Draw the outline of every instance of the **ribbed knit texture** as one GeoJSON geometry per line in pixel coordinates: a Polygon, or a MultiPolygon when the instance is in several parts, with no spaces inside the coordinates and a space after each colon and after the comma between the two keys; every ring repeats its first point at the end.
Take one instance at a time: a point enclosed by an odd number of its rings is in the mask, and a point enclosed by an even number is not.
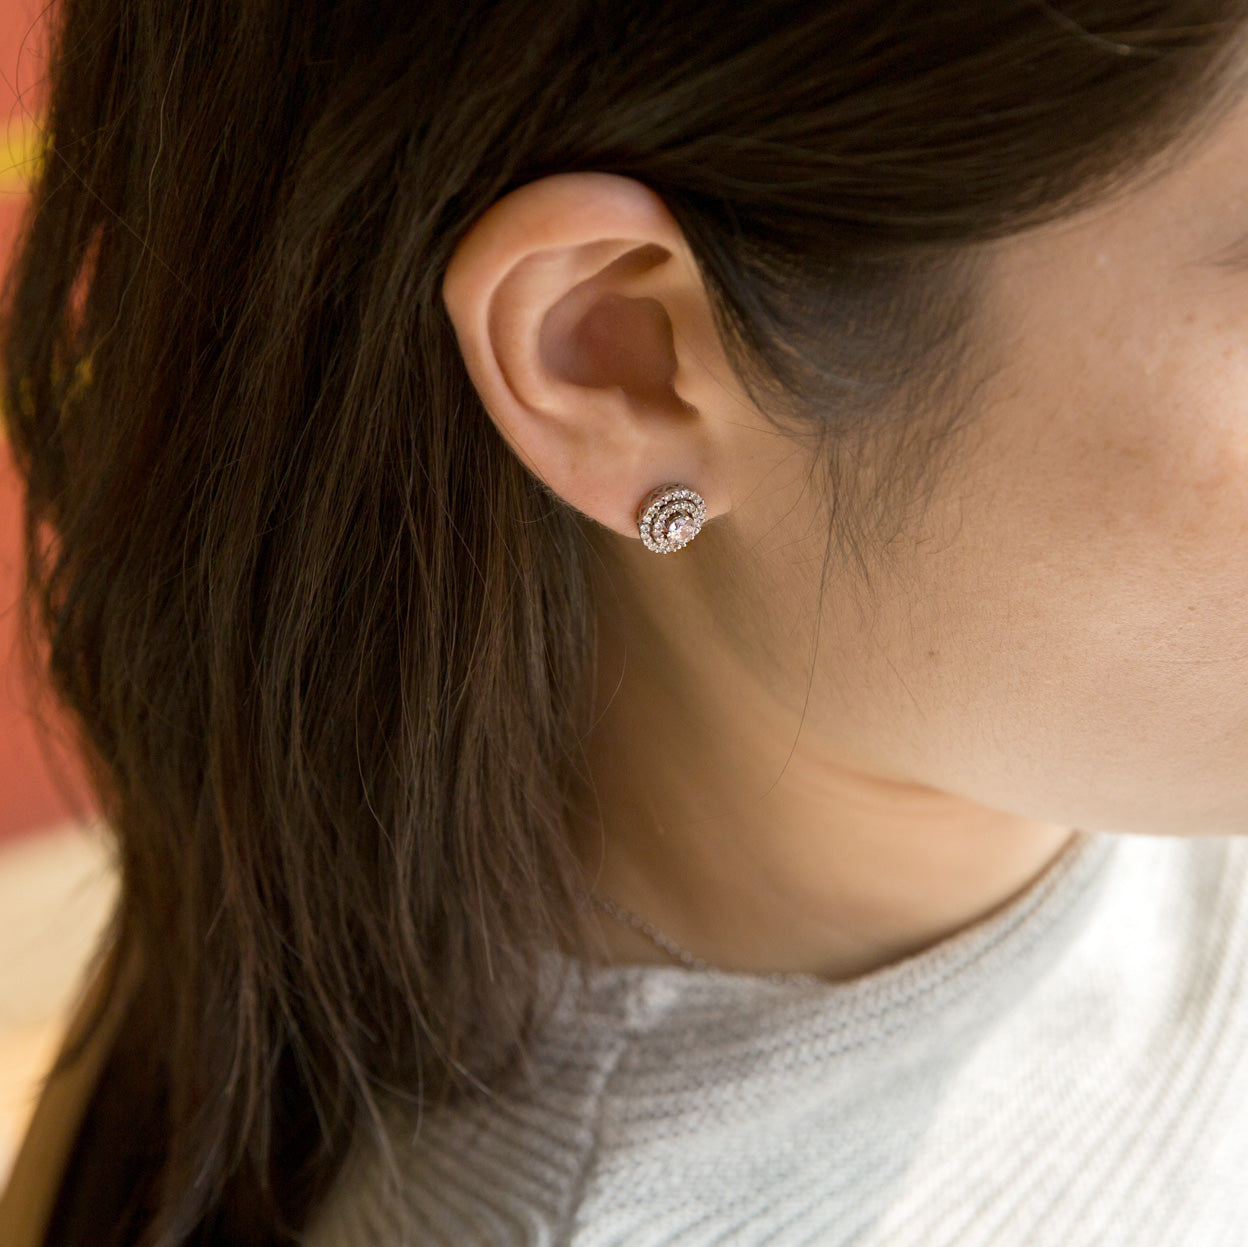
{"type": "Polygon", "coordinates": [[[989,918],[904,961],[843,984],[797,977],[780,984],[746,975],[644,966],[599,968],[564,997],[533,1054],[542,1081],[532,1092],[395,1125],[401,1171],[397,1187],[367,1149],[359,1148],[307,1235],[309,1247],[554,1247],[700,1247],[711,1244],[852,1247],[1244,1247],[1248,1239],[1248,839],[1173,839],[1080,832],[1036,882],[989,918]]]}

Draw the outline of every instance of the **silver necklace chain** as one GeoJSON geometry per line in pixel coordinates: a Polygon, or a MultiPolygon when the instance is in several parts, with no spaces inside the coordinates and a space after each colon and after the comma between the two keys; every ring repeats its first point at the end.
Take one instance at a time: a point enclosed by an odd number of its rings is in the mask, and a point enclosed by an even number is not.
{"type": "MultiPolygon", "coordinates": [[[[629,910],[612,902],[590,894],[587,898],[588,904],[640,933],[689,970],[706,971],[712,968],[708,963],[688,952],[650,922],[629,910]]],[[[759,976],[773,983],[783,983],[810,977],[802,974],[791,975],[780,972],[774,972],[759,976]]]]}
{"type": "Polygon", "coordinates": [[[689,969],[703,971],[710,969],[709,965],[684,949],[644,918],[614,903],[590,894],[588,898],[590,905],[639,932],[662,950],[689,969]]]}

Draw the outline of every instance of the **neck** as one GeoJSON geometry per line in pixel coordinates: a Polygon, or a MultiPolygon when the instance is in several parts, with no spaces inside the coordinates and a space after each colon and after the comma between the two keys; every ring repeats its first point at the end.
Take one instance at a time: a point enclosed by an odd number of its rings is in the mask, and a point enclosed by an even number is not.
{"type": "MultiPolygon", "coordinates": [[[[658,662],[664,648],[651,632],[642,643],[606,626],[601,632],[599,720],[586,748],[593,791],[581,802],[571,828],[574,847],[594,893],[643,917],[695,957],[721,969],[753,973],[815,974],[833,981],[856,977],[920,951],[995,911],[1035,880],[1071,838],[1071,828],[1028,820],[854,763],[780,707],[707,648],[684,653],[675,667],[658,662]]],[[[593,938],[615,963],[670,963],[670,957],[637,931],[600,913],[589,915],[593,938]]]]}

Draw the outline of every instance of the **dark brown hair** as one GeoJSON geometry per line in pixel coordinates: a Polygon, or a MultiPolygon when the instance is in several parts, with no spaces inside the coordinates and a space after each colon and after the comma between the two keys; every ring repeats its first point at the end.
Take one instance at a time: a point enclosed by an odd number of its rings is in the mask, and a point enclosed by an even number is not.
{"type": "Polygon", "coordinates": [[[752,391],[835,443],[938,364],[946,369],[967,309],[955,262],[981,243],[1052,217],[1122,184],[1221,99],[1244,9],[1229,0],[997,0],[603,4],[586,0],[307,0],[59,0],[43,164],[7,293],[4,359],[12,438],[28,487],[29,604],[58,692],[77,717],[118,847],[124,887],[110,940],[140,967],[119,1039],[84,1128],[53,1224],[52,1242],[79,1243],[288,1242],[334,1177],[354,1132],[372,1128],[387,1097],[431,1104],[503,1076],[532,1022],[540,950],[575,945],[578,880],[563,830],[589,724],[595,638],[586,522],[533,479],[504,445],[470,385],[439,291],[449,257],[471,223],[506,191],[554,171],[597,170],[638,178],[664,198],[699,261],[731,358],[752,391]]]}

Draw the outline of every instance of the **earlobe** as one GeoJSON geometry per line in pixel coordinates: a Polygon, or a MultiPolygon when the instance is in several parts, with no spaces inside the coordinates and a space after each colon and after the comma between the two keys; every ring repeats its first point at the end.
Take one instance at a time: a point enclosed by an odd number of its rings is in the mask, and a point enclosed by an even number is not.
{"type": "Polygon", "coordinates": [[[713,453],[707,441],[708,423],[679,391],[696,359],[682,360],[678,348],[684,320],[705,296],[677,225],[655,193],[625,177],[588,173],[559,175],[524,186],[493,205],[461,241],[444,277],[443,294],[470,375],[484,406],[522,462],[572,506],[618,532],[637,538],[636,505],[656,484],[679,479],[715,498],[705,468],[713,453]]]}

